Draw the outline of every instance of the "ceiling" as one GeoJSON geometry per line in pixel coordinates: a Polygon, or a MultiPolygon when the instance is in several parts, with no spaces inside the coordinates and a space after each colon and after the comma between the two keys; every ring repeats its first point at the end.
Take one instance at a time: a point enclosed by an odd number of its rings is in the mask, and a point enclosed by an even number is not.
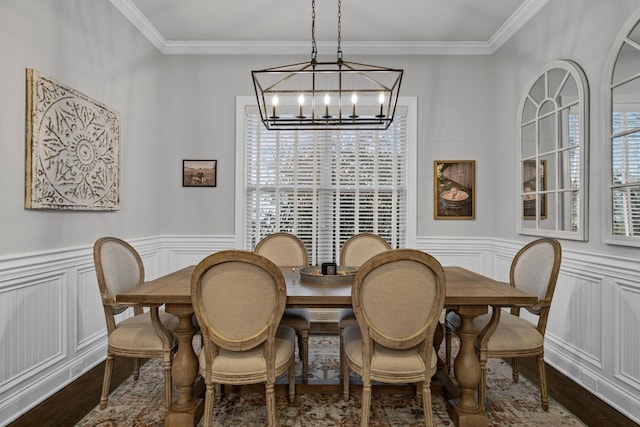
{"type": "MultiPolygon", "coordinates": [[[[396,0],[392,2],[381,0],[342,0],[341,15],[342,50],[347,54],[492,54],[538,11],[549,0],[396,0]]],[[[161,52],[169,54],[311,54],[311,0],[110,0],[161,52]]],[[[337,0],[316,0],[315,36],[318,43],[318,56],[327,53],[335,54],[337,34],[338,4],[337,0]]]]}

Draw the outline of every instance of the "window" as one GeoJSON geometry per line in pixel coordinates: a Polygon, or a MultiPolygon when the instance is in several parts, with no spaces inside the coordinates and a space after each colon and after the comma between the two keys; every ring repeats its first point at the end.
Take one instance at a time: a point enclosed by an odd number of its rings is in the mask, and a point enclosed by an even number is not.
{"type": "Polygon", "coordinates": [[[609,185],[609,206],[608,242],[633,246],[640,246],[640,24],[637,16],[631,20],[632,26],[626,25],[619,37],[614,50],[615,57],[611,60],[610,89],[611,101],[610,105],[611,113],[607,115],[610,121],[606,127],[609,131],[608,143],[610,168],[609,185]]]}
{"type": "Polygon", "coordinates": [[[253,98],[239,98],[237,113],[238,126],[236,204],[238,215],[236,230],[238,246],[251,250],[259,240],[271,233],[283,231],[295,234],[306,244],[312,264],[337,260],[344,241],[353,235],[362,232],[376,233],[390,242],[393,247],[406,247],[413,241],[415,234],[413,223],[415,204],[415,129],[411,128],[411,110],[415,111],[415,102],[399,102],[394,123],[385,131],[358,131],[352,130],[330,131],[268,131],[262,124],[253,98]]]}
{"type": "Polygon", "coordinates": [[[588,122],[588,88],[585,75],[578,65],[570,61],[555,61],[546,66],[524,95],[520,105],[519,160],[517,209],[518,217],[518,233],[578,240],[587,240],[587,196],[588,122]]]}

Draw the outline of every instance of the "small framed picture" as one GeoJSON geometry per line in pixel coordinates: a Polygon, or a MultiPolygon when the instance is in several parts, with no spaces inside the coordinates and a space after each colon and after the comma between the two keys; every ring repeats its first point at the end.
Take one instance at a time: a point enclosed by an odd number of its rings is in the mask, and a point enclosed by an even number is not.
{"type": "Polygon", "coordinates": [[[216,187],[217,183],[217,160],[183,160],[183,178],[182,183],[183,187],[216,187]]]}
{"type": "Polygon", "coordinates": [[[448,160],[444,161],[438,160],[434,162],[434,219],[475,219],[475,160],[448,160]]]}

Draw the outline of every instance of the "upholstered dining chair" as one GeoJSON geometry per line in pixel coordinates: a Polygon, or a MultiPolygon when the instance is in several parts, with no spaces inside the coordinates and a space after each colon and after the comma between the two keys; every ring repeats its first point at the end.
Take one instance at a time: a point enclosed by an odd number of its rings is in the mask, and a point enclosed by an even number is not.
{"type": "Polygon", "coordinates": [[[100,404],[101,410],[107,407],[114,356],[134,358],[133,378],[137,381],[139,374],[140,358],[161,358],[163,363],[165,386],[165,408],[171,405],[172,382],[171,373],[172,357],[178,343],[172,333],[178,325],[178,318],[163,311],[157,306],[152,306],[145,313],[142,306],[116,303],[115,299],[116,295],[135,288],[144,282],[144,265],[138,253],[129,243],[114,237],[105,237],[97,240],[94,245],[93,253],[98,283],[105,315],[108,337],[108,346],[100,404]],[[117,322],[115,316],[124,312],[130,308],[133,310],[133,316],[117,322]]]}
{"type": "Polygon", "coordinates": [[[437,356],[432,344],[434,335],[444,304],[446,282],[443,268],[435,258],[421,251],[412,249],[396,249],[374,256],[361,266],[355,276],[352,292],[353,306],[359,326],[348,327],[344,331],[345,363],[343,367],[343,388],[345,400],[349,398],[349,371],[353,371],[362,377],[362,409],[361,426],[368,426],[371,401],[372,381],[392,383],[418,383],[421,387],[425,421],[426,426],[433,426],[431,403],[431,378],[437,369],[437,356]]]}
{"type": "Polygon", "coordinates": [[[286,304],[286,287],[282,271],[266,258],[251,252],[236,250],[224,250],[208,256],[198,264],[192,275],[191,292],[194,311],[202,332],[203,347],[199,357],[199,371],[206,385],[204,427],[212,426],[213,408],[216,389],[220,384],[251,384],[264,382],[266,386],[266,403],[268,426],[276,426],[275,378],[288,371],[290,403],[295,399],[295,363],[294,359],[295,333],[291,328],[279,326],[286,304]]]}
{"type": "MultiPolygon", "coordinates": [[[[309,266],[308,253],[304,244],[297,236],[283,232],[277,232],[269,235],[262,239],[255,247],[254,252],[267,258],[279,267],[285,267],[296,268],[309,266]]],[[[297,336],[299,352],[299,356],[303,366],[302,373],[302,378],[307,378],[308,374],[308,344],[310,325],[310,312],[306,309],[296,309],[286,308],[280,324],[293,328],[297,336]]]]}
{"type": "MultiPolygon", "coordinates": [[[[340,266],[359,267],[365,262],[373,256],[392,249],[392,247],[384,238],[372,233],[360,233],[350,237],[343,245],[340,255],[340,266]]],[[[339,309],[338,317],[340,348],[340,355],[341,367],[344,363],[344,353],[343,332],[346,327],[358,325],[356,317],[352,308],[339,309]]]]}
{"type": "MultiPolygon", "coordinates": [[[[538,297],[538,303],[525,309],[538,318],[536,325],[520,316],[520,307],[512,307],[509,313],[498,307],[492,307],[491,312],[474,319],[474,326],[480,333],[476,341],[476,350],[480,358],[481,376],[478,393],[480,405],[484,405],[486,385],[486,363],[489,358],[512,358],[513,381],[518,382],[519,376],[517,359],[523,357],[537,357],[542,409],[548,410],[548,402],[544,356],[544,338],[551,304],[561,263],[561,244],[555,239],[543,238],[531,242],[519,250],[512,262],[510,270],[510,285],[538,297]]],[[[451,332],[456,332],[460,325],[460,317],[452,310],[446,316],[446,337],[447,365],[450,366],[451,340],[451,332]]]]}

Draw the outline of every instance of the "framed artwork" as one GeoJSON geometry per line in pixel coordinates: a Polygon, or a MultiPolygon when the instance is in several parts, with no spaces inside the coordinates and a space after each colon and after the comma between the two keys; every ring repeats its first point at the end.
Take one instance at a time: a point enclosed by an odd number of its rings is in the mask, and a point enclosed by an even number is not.
{"type": "Polygon", "coordinates": [[[436,160],[434,163],[434,219],[450,219],[454,220],[467,219],[475,219],[475,160],[436,160]]]}
{"type": "Polygon", "coordinates": [[[83,210],[111,211],[120,209],[120,117],[119,113],[79,92],[33,69],[26,69],[26,142],[25,209],[83,210]]]}
{"type": "Polygon", "coordinates": [[[183,160],[183,174],[182,183],[183,187],[216,187],[217,183],[217,160],[183,160]]]}
{"type": "Polygon", "coordinates": [[[523,172],[522,170],[523,181],[523,215],[524,219],[536,219],[536,199],[541,195],[539,207],[541,219],[547,219],[547,194],[538,194],[541,192],[546,192],[547,188],[547,165],[546,160],[540,160],[540,170],[536,171],[536,160],[527,160],[522,162],[523,172]],[[538,184],[536,186],[536,178],[538,184]]]}

